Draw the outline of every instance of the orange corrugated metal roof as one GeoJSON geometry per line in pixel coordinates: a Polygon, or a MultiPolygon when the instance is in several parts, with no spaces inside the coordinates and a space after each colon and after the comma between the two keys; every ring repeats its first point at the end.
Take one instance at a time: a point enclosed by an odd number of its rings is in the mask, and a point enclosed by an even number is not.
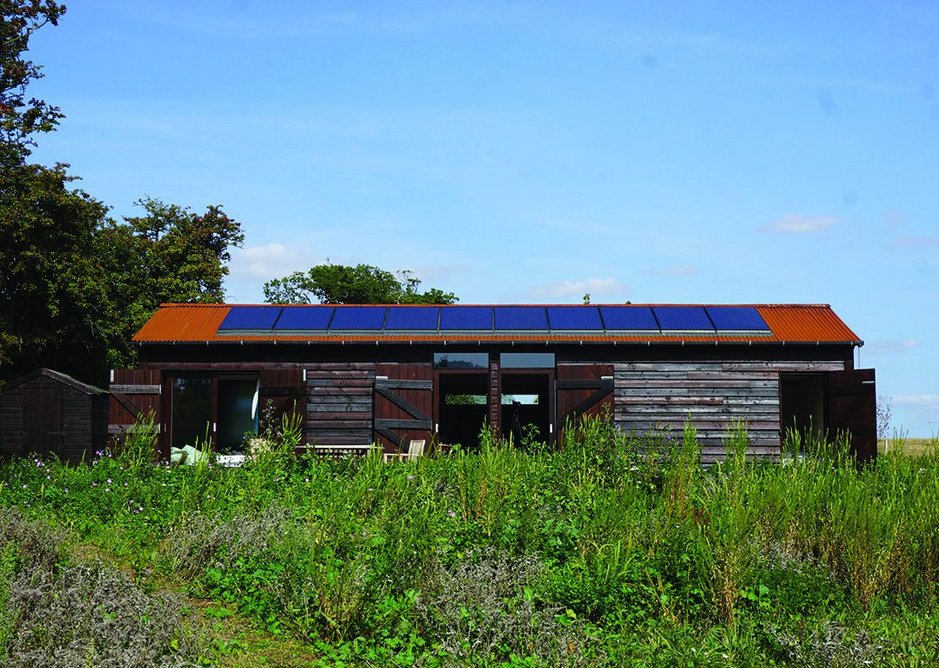
{"type": "MultiPolygon", "coordinates": [[[[219,335],[218,330],[232,306],[227,304],[163,304],[133,338],[136,343],[200,343],[213,342],[228,343],[253,342],[368,343],[373,344],[377,341],[393,343],[494,342],[542,343],[547,341],[562,343],[713,343],[721,344],[734,343],[834,343],[862,345],[862,341],[834,312],[829,305],[807,304],[778,305],[764,304],[739,304],[732,305],[756,308],[773,333],[766,335],[741,334],[689,335],[630,335],[619,333],[588,334],[551,332],[524,334],[513,333],[381,334],[358,334],[278,335],[266,333],[262,335],[219,335]]],[[[635,304],[631,306],[728,306],[716,304],[635,304]]]]}

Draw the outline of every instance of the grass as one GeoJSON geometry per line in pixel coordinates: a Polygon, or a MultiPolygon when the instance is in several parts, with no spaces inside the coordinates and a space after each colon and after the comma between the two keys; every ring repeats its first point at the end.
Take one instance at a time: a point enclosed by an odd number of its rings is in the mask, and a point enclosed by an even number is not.
{"type": "Polygon", "coordinates": [[[240,470],[201,465],[176,469],[148,462],[153,434],[140,428],[118,453],[75,468],[31,458],[0,463],[0,655],[11,665],[42,665],[51,648],[102,666],[146,647],[151,665],[679,666],[923,666],[939,664],[939,456],[935,447],[915,458],[893,449],[870,467],[857,469],[840,444],[803,443],[811,455],[770,466],[747,460],[745,431],[728,435],[726,463],[701,469],[693,430],[676,441],[628,439],[600,420],[581,424],[561,452],[522,452],[484,433],[481,450],[386,466],[377,457],[354,461],[319,461],[292,456],[296,425],[284,424],[272,447],[240,470]]]}
{"type": "Polygon", "coordinates": [[[878,442],[878,452],[884,454],[894,450],[898,450],[903,453],[910,456],[919,456],[934,453],[939,450],[939,438],[936,437],[928,439],[924,438],[912,438],[901,436],[888,439],[880,439],[878,442]]]}

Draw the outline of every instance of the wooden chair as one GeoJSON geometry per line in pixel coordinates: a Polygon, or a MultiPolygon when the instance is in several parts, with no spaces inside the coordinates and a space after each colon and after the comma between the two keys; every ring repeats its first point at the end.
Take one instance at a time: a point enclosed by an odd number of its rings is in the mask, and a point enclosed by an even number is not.
{"type": "Polygon", "coordinates": [[[389,453],[384,454],[383,459],[384,462],[395,461],[410,461],[415,460],[422,456],[424,452],[426,441],[423,439],[415,439],[410,441],[409,447],[407,452],[389,453]]]}

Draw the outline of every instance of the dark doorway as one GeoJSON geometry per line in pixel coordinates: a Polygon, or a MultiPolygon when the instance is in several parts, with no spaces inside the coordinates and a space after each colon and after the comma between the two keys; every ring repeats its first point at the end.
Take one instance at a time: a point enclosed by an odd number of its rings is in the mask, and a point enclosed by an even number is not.
{"type": "Polygon", "coordinates": [[[782,373],[780,377],[780,410],[782,441],[785,444],[787,438],[798,437],[803,444],[825,437],[826,430],[825,391],[825,373],[782,373]]]}
{"type": "Polygon", "coordinates": [[[441,372],[438,378],[438,420],[437,429],[439,441],[445,444],[458,444],[468,448],[478,447],[480,431],[486,426],[488,407],[488,375],[484,373],[460,372],[447,373],[441,372]]]}
{"type": "Polygon", "coordinates": [[[520,373],[503,373],[501,381],[501,411],[500,415],[503,439],[511,438],[516,446],[535,442],[550,443],[553,437],[552,420],[552,377],[550,373],[520,373]]]}

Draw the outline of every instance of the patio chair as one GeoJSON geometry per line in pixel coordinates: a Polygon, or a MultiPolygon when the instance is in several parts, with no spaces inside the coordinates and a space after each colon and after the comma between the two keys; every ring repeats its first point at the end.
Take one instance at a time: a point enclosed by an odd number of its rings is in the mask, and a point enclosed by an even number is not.
{"type": "Polygon", "coordinates": [[[417,459],[423,455],[426,442],[424,439],[414,439],[410,441],[409,447],[407,452],[389,453],[385,453],[383,457],[383,462],[396,461],[411,461],[417,459]]]}

